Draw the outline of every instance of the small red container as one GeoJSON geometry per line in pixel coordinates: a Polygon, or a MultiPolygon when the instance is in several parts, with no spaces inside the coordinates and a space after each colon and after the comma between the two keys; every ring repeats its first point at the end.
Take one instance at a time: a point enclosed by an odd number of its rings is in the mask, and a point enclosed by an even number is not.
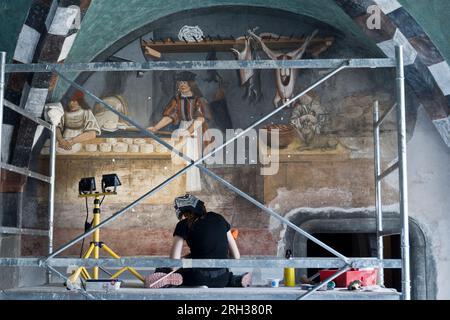
{"type": "MultiPolygon", "coordinates": [[[[360,280],[363,286],[371,286],[377,284],[377,269],[365,270],[351,269],[333,280],[336,284],[336,287],[348,287],[350,283],[356,280],[360,280]]],[[[336,273],[339,270],[321,270],[320,273],[320,281],[323,281],[336,273]]]]}

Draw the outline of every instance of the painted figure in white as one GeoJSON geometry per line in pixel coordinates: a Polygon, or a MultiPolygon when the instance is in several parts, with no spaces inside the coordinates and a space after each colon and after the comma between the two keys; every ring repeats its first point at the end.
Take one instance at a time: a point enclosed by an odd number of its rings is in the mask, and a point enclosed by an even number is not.
{"type": "Polygon", "coordinates": [[[101,131],[96,119],[92,112],[88,107],[84,100],[84,95],[81,91],[77,91],[69,101],[68,108],[61,120],[57,128],[56,132],[58,144],[58,152],[72,153],[81,150],[81,143],[97,138],[95,137],[101,134],[101,131]]]}

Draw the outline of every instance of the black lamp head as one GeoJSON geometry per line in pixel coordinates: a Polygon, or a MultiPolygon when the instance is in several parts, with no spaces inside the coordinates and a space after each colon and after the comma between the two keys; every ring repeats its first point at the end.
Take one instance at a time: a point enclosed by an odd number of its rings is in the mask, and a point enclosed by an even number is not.
{"type": "Polygon", "coordinates": [[[96,186],[95,179],[94,177],[90,177],[88,178],[82,178],[79,183],[79,194],[81,195],[85,194],[89,194],[96,190],[96,186]]]}
{"type": "Polygon", "coordinates": [[[108,175],[103,175],[102,180],[102,191],[105,192],[109,192],[107,189],[107,188],[112,187],[114,187],[114,192],[116,191],[116,187],[121,185],[121,183],[117,175],[118,174],[106,174],[108,175]]]}

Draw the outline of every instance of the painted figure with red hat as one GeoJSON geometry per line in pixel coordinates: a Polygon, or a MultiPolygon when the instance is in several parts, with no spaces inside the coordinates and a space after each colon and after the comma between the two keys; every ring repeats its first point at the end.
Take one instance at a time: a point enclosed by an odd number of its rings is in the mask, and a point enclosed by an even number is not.
{"type": "Polygon", "coordinates": [[[80,91],[76,91],[70,100],[67,109],[62,118],[57,130],[58,151],[78,151],[82,148],[80,143],[88,141],[96,138],[96,136],[101,134],[101,131],[96,119],[92,112],[84,101],[84,94],[80,91]]]}

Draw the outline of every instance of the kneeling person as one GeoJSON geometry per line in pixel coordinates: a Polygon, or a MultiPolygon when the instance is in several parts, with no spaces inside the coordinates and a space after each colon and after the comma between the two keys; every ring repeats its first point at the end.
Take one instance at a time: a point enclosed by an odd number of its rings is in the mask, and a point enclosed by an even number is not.
{"type": "MultiPolygon", "coordinates": [[[[180,221],[176,225],[171,251],[170,258],[175,259],[180,259],[184,240],[186,242],[191,251],[189,257],[193,259],[228,259],[230,253],[231,257],[238,260],[240,256],[239,250],[230,229],[230,224],[219,214],[212,212],[207,212],[204,203],[193,195],[187,195],[175,198],[175,206],[177,217],[180,221]]],[[[147,287],[158,287],[175,284],[181,274],[183,286],[191,286],[226,287],[228,286],[237,287],[246,287],[251,285],[251,274],[249,273],[239,276],[235,276],[226,268],[188,268],[178,270],[174,273],[168,274],[166,269],[157,269],[154,274],[150,275],[146,284],[147,287]],[[155,286],[151,286],[154,282],[155,286]]]]}

